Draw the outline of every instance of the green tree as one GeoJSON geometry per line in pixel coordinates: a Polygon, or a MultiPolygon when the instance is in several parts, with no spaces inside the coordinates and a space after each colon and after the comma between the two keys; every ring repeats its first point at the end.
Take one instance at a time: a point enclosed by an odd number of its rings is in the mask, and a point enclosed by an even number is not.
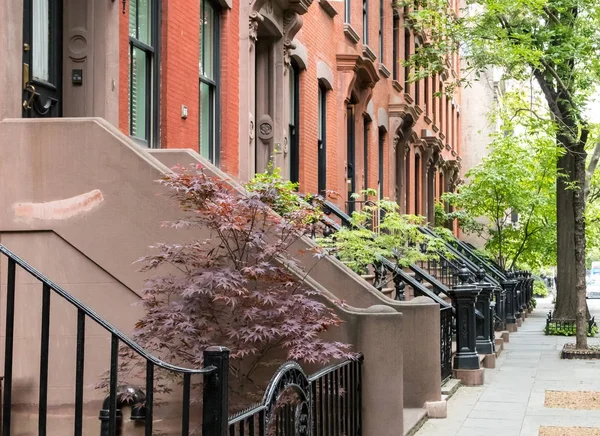
{"type": "Polygon", "coordinates": [[[506,77],[522,81],[534,80],[543,94],[547,110],[555,126],[555,140],[558,147],[565,151],[557,162],[557,167],[565,176],[557,178],[557,267],[558,291],[555,314],[562,317],[576,318],[578,327],[577,348],[587,348],[587,339],[585,332],[587,307],[585,297],[585,266],[586,236],[585,231],[586,183],[595,167],[586,169],[587,149],[594,148],[591,161],[596,162],[600,147],[591,144],[590,125],[585,108],[591,94],[595,92],[600,81],[600,3],[596,0],[469,0],[462,16],[449,10],[447,0],[408,0],[401,5],[412,6],[410,25],[427,34],[429,39],[409,61],[419,74],[444,73],[447,55],[460,49],[466,72],[476,75],[492,67],[501,67],[506,77]]]}
{"type": "Polygon", "coordinates": [[[552,123],[534,116],[530,110],[522,112],[522,108],[532,107],[531,103],[526,102],[522,93],[516,92],[505,95],[501,106],[491,117],[500,117],[501,131],[493,136],[488,155],[482,162],[466,174],[467,182],[459,186],[456,193],[446,193],[443,198],[457,208],[455,212],[447,216],[451,219],[457,218],[462,229],[468,233],[475,232],[486,239],[485,249],[504,267],[510,269],[517,266],[535,269],[555,264],[556,254],[556,199],[555,190],[557,151],[554,140],[552,123]],[[481,217],[488,225],[475,224],[481,217]],[[518,222],[513,222],[513,215],[518,215],[518,222]]]}

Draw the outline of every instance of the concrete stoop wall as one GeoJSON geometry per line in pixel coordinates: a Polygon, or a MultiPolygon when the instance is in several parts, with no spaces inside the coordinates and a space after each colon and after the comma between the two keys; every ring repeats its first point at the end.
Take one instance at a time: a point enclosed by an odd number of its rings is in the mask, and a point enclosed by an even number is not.
{"type": "MultiPolygon", "coordinates": [[[[155,182],[174,165],[201,161],[215,176],[228,177],[189,150],[149,151],[138,146],[103,119],[4,120],[0,125],[0,241],[127,334],[143,313],[136,304],[145,277],[132,262],[148,252],[153,243],[182,241],[191,234],[160,226],[165,221],[176,219],[181,214],[164,189],[155,182]]],[[[441,398],[439,382],[439,307],[431,303],[399,303],[388,299],[335,259],[327,257],[314,265],[316,259],[308,253],[300,260],[310,272],[307,282],[322,291],[328,301],[344,301],[344,306],[335,308],[344,322],[341,327],[327,333],[330,338],[349,342],[365,355],[363,392],[364,410],[364,434],[394,435],[402,432],[402,410],[407,402],[414,408],[441,398]],[[414,367],[407,370],[402,360],[407,357],[414,367]]],[[[35,434],[35,426],[30,426],[35,414],[38,389],[41,285],[20,273],[18,278],[14,389],[15,418],[13,427],[19,435],[35,434]]],[[[76,310],[53,297],[51,315],[49,407],[51,434],[63,434],[71,419],[74,389],[76,310]]],[[[86,435],[99,433],[98,409],[104,394],[93,386],[109,364],[110,335],[89,322],[86,339],[86,435]]],[[[0,265],[0,282],[5,293],[6,265],[5,260],[0,265]]],[[[307,249],[313,242],[307,239],[296,244],[298,249],[307,249]]],[[[0,304],[0,315],[4,326],[5,306],[0,304]]],[[[0,348],[3,352],[4,329],[0,333],[0,348]]],[[[167,431],[168,416],[160,417],[167,431]]]]}

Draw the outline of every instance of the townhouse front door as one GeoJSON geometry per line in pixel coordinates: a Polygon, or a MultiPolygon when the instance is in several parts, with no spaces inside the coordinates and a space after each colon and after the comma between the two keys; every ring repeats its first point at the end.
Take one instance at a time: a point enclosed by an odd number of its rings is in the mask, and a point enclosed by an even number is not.
{"type": "MultiPolygon", "coordinates": [[[[24,0],[23,31],[23,63],[22,67],[23,87],[23,117],[29,118],[38,117],[57,117],[62,116],[62,0],[24,0]]],[[[75,81],[77,72],[73,71],[75,81]]]]}

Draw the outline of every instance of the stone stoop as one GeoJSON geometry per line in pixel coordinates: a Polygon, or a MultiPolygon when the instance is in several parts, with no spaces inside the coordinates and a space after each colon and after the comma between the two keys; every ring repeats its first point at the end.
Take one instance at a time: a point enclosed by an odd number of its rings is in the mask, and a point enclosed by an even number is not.
{"type": "Polygon", "coordinates": [[[461,385],[461,381],[458,379],[450,378],[443,384],[441,389],[442,397],[442,398],[446,400],[450,398],[456,393],[458,389],[461,385]]]}
{"type": "Polygon", "coordinates": [[[404,429],[403,436],[413,436],[423,425],[427,420],[427,411],[423,408],[403,408],[403,423],[404,429]]]}

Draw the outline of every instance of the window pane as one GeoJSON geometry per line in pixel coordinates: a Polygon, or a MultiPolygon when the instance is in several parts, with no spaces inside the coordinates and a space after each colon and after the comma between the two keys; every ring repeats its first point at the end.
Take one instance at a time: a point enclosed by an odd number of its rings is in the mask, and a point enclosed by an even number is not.
{"type": "Polygon", "coordinates": [[[203,13],[204,15],[201,24],[201,32],[200,39],[201,43],[200,58],[200,74],[207,78],[214,80],[215,78],[214,58],[215,30],[215,11],[207,1],[203,1],[203,13]]]}
{"type": "MultiPolygon", "coordinates": [[[[150,7],[152,0],[137,0],[137,6],[138,20],[137,24],[138,28],[138,34],[137,39],[138,39],[148,45],[152,46],[151,33],[151,11],[150,7]]],[[[132,1],[132,3],[136,1],[135,0],[132,1]]]]}
{"type": "Polygon", "coordinates": [[[293,125],[295,124],[295,120],[296,114],[295,115],[296,104],[295,100],[296,96],[296,72],[294,66],[289,66],[289,73],[290,107],[290,124],[293,125]]]}
{"type": "Polygon", "coordinates": [[[130,88],[131,126],[131,135],[138,138],[147,140],[147,127],[148,123],[147,116],[148,99],[147,60],[147,55],[143,50],[133,47],[133,58],[131,61],[131,84],[130,88]]]}
{"type": "Polygon", "coordinates": [[[50,81],[49,74],[49,9],[48,0],[33,0],[33,41],[32,54],[33,58],[32,67],[32,73],[34,78],[46,81],[50,81]]]}
{"type": "Polygon", "coordinates": [[[213,159],[213,124],[214,120],[213,99],[214,90],[211,85],[201,82],[200,85],[200,112],[199,116],[200,122],[200,154],[207,159],[213,159]]]}
{"type": "Polygon", "coordinates": [[[129,36],[135,38],[137,38],[137,33],[136,29],[137,25],[137,0],[131,0],[129,6],[129,36]]]}

